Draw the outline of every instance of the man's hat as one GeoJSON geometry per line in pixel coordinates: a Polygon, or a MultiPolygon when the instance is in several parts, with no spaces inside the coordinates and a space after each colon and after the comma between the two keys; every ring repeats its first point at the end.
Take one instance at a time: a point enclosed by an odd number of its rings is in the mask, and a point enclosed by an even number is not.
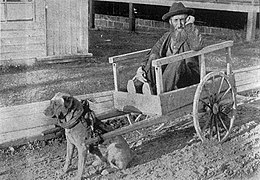
{"type": "Polygon", "coordinates": [[[194,15],[195,11],[192,9],[187,8],[180,2],[176,3],[173,3],[171,7],[170,8],[169,12],[163,15],[162,19],[164,20],[168,20],[171,17],[175,15],[185,14],[190,15],[194,15]]]}

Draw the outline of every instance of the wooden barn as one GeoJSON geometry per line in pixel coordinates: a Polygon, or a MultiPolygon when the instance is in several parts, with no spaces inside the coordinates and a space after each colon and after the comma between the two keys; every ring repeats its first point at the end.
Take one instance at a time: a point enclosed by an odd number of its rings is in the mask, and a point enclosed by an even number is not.
{"type": "Polygon", "coordinates": [[[0,65],[21,64],[32,64],[38,61],[43,61],[55,59],[61,59],[81,57],[90,55],[88,52],[88,0],[1,0],[1,52],[0,65]]]}

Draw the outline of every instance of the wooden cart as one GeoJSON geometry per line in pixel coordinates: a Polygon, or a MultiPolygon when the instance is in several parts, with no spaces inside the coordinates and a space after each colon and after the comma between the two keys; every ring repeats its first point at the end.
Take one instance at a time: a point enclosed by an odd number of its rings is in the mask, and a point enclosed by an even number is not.
{"type": "MultiPolygon", "coordinates": [[[[134,59],[142,59],[149,51],[149,49],[117,56],[110,57],[109,60],[113,67],[115,89],[113,93],[114,107],[115,111],[107,112],[97,118],[104,119],[124,114],[135,113],[150,115],[150,118],[137,122],[105,134],[104,135],[104,139],[109,138],[117,135],[121,135],[132,131],[158,124],[164,123],[168,121],[173,121],[177,118],[192,113],[194,126],[199,137],[203,142],[207,139],[216,139],[220,142],[225,141],[229,134],[236,116],[236,94],[234,74],[232,73],[231,56],[231,48],[233,45],[233,41],[228,41],[208,46],[199,51],[191,51],[155,60],[152,62],[152,66],[155,68],[156,78],[157,95],[148,95],[136,93],[129,93],[120,90],[120,74],[118,68],[120,63],[133,60],[134,59]],[[162,66],[195,56],[198,56],[200,63],[200,74],[201,78],[200,83],[191,86],[168,92],[164,92],[162,81],[162,66]],[[205,54],[222,49],[224,49],[226,53],[226,70],[214,72],[206,72],[205,61],[205,54]]],[[[95,141],[98,139],[91,139],[87,141],[90,143],[95,141]]]]}

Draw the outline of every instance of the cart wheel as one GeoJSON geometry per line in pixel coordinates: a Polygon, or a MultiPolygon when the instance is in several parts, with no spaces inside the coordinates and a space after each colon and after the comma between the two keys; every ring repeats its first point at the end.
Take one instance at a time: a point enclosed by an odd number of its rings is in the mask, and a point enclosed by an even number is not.
{"type": "Polygon", "coordinates": [[[211,72],[204,77],[197,87],[196,92],[194,97],[193,108],[193,116],[194,126],[197,133],[199,137],[202,141],[208,140],[215,139],[219,142],[225,141],[231,131],[232,126],[236,116],[236,94],[233,86],[230,81],[228,76],[221,72],[211,72]]]}

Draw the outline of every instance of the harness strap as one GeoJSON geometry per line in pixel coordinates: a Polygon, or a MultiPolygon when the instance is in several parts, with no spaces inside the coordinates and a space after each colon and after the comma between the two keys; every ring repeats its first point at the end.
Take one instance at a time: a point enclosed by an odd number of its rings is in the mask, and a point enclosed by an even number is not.
{"type": "Polygon", "coordinates": [[[77,113],[74,117],[75,112],[74,110],[72,117],[73,115],[73,118],[67,122],[61,122],[61,120],[58,121],[58,125],[65,129],[70,129],[74,127],[80,122],[83,112],[83,110],[80,111],[82,112],[77,113]]]}

